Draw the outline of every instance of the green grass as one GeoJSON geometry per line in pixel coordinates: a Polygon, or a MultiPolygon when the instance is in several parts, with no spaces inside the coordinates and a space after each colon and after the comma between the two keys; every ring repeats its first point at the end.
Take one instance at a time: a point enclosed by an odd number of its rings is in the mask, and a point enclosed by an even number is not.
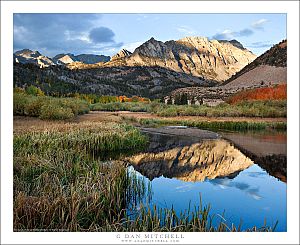
{"type": "Polygon", "coordinates": [[[209,122],[209,121],[186,120],[179,120],[163,119],[141,119],[137,121],[142,125],[150,127],[154,127],[170,125],[180,125],[192,127],[196,127],[201,129],[224,130],[240,131],[255,130],[264,130],[271,129],[282,130],[286,130],[287,124],[283,122],[258,122],[236,121],[213,121],[209,122]]]}
{"type": "Polygon", "coordinates": [[[13,102],[13,109],[14,115],[25,116],[39,117],[41,119],[60,120],[69,119],[81,114],[89,113],[89,105],[86,101],[74,98],[56,98],[48,96],[37,96],[29,95],[22,93],[14,93],[13,102]]]}
{"type": "Polygon", "coordinates": [[[148,103],[134,103],[130,102],[122,103],[119,102],[103,104],[99,103],[91,105],[91,110],[100,111],[122,111],[143,112],[147,112],[156,114],[163,117],[188,116],[226,117],[286,117],[287,113],[287,105],[286,101],[278,100],[279,101],[274,100],[272,101],[246,101],[234,104],[235,105],[224,103],[214,107],[210,107],[206,105],[202,105],[198,106],[194,105],[191,106],[187,105],[168,105],[160,103],[154,102],[148,103]]]}

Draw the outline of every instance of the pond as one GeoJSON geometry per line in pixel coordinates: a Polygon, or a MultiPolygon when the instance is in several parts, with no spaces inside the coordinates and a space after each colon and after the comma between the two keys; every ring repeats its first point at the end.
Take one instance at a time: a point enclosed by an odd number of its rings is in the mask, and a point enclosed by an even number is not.
{"type": "MultiPolygon", "coordinates": [[[[221,220],[231,227],[232,222],[237,226],[241,224],[243,230],[255,226],[259,228],[264,226],[264,222],[269,226],[273,226],[278,221],[275,231],[287,231],[286,210],[287,206],[286,199],[286,134],[281,132],[264,132],[260,133],[248,132],[243,133],[225,132],[219,132],[215,133],[203,130],[190,128],[173,128],[164,127],[156,129],[142,129],[149,135],[150,144],[147,150],[141,153],[135,154],[126,158],[129,163],[128,172],[137,176],[148,189],[148,193],[140,200],[144,205],[155,206],[162,208],[174,208],[177,214],[200,204],[200,195],[202,205],[212,205],[210,214],[214,214],[213,222],[214,226],[221,220]]],[[[131,209],[133,204],[127,208],[131,209]]]]}

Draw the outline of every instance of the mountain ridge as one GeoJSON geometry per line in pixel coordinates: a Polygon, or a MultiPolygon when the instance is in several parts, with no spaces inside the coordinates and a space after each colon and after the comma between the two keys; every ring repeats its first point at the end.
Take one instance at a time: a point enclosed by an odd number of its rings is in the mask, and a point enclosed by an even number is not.
{"type": "Polygon", "coordinates": [[[29,49],[23,49],[18,51],[14,52],[14,60],[18,63],[33,63],[39,65],[41,69],[42,68],[47,67],[53,65],[66,65],[75,62],[81,62],[85,64],[93,64],[101,62],[106,62],[110,60],[110,56],[101,55],[89,54],[82,54],[76,55],[69,53],[64,53],[58,54],[54,56],[51,58],[43,55],[38,51],[33,51],[29,49]],[[41,64],[44,60],[45,62],[41,64]]]}
{"type": "MultiPolygon", "coordinates": [[[[244,48],[242,44],[235,40],[227,41],[209,40],[205,37],[186,37],[176,41],[172,40],[164,42],[156,40],[152,37],[135,49],[133,53],[123,49],[109,59],[107,57],[96,60],[94,58],[93,62],[88,62],[84,59],[80,59],[72,54],[59,54],[53,58],[54,64],[61,64],[65,65],[71,69],[83,69],[109,67],[122,66],[129,66],[133,67],[142,66],[154,67],[159,66],[177,72],[185,73],[189,75],[197,77],[202,80],[207,80],[221,82],[225,80],[251,62],[256,56],[250,51],[244,48]],[[72,64],[75,62],[83,62],[82,66],[80,63],[72,64]]],[[[47,66],[48,64],[43,65],[47,66]]]]}

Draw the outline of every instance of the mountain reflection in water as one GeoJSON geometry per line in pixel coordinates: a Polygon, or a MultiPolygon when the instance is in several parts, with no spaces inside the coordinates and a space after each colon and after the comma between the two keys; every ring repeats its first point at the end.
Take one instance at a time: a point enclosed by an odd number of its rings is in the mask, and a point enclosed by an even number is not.
{"type": "MultiPolygon", "coordinates": [[[[202,134],[202,130],[190,129],[180,129],[179,135],[174,129],[161,129],[146,129],[150,140],[150,146],[143,152],[128,156],[122,159],[129,163],[128,172],[132,175],[135,182],[141,183],[142,188],[136,190],[145,190],[140,197],[129,203],[128,208],[129,212],[135,212],[135,207],[139,207],[140,202],[151,207],[173,208],[178,215],[189,207],[198,206],[202,204],[212,204],[211,214],[221,215],[226,209],[226,220],[228,224],[238,224],[242,221],[242,230],[253,226],[262,227],[266,218],[267,225],[273,226],[278,221],[277,231],[286,231],[286,182],[286,155],[283,148],[287,146],[284,141],[277,142],[274,137],[267,141],[259,136],[249,134],[245,135],[238,133],[230,135],[230,139],[226,134],[226,140],[221,138],[219,134],[212,134],[207,131],[202,134]]],[[[213,225],[217,225],[218,219],[213,219],[213,225]]],[[[224,137],[223,133],[219,133],[224,137]]]]}
{"type": "MultiPolygon", "coordinates": [[[[286,183],[286,154],[259,155],[246,150],[242,147],[237,148],[232,142],[210,134],[210,139],[205,139],[191,136],[175,135],[170,135],[158,133],[148,132],[150,139],[150,145],[147,151],[126,158],[127,161],[139,172],[150,180],[162,176],[169,178],[176,178],[185,181],[203,181],[207,179],[223,178],[224,177],[233,178],[253,164],[256,163],[270,174],[286,183]]],[[[255,145],[258,142],[254,141],[255,145]]]]}
{"type": "Polygon", "coordinates": [[[155,152],[149,152],[137,154],[127,159],[136,170],[151,180],[158,177],[162,176],[170,178],[176,178],[185,181],[203,181],[207,178],[212,179],[224,177],[234,177],[241,171],[247,168],[253,164],[253,161],[242,153],[230,143],[227,141],[222,139],[206,140],[188,145],[183,146],[173,138],[173,142],[166,143],[168,149],[155,152]],[[169,145],[176,145],[176,141],[179,145],[170,149],[169,145]]]}

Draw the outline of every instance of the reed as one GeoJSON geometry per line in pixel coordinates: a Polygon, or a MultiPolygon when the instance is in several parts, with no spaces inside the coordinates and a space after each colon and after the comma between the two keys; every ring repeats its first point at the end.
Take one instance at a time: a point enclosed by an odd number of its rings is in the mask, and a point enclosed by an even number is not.
{"type": "Polygon", "coordinates": [[[142,148],[147,143],[147,139],[138,130],[131,126],[112,123],[108,124],[98,123],[94,124],[85,123],[81,124],[68,124],[60,125],[45,130],[30,132],[19,132],[14,135],[14,230],[37,230],[46,229],[50,231],[56,229],[70,231],[77,231],[94,230],[96,226],[104,226],[118,221],[125,215],[127,179],[126,168],[122,162],[100,162],[98,155],[104,152],[118,150],[126,151],[132,148],[142,148]]]}

